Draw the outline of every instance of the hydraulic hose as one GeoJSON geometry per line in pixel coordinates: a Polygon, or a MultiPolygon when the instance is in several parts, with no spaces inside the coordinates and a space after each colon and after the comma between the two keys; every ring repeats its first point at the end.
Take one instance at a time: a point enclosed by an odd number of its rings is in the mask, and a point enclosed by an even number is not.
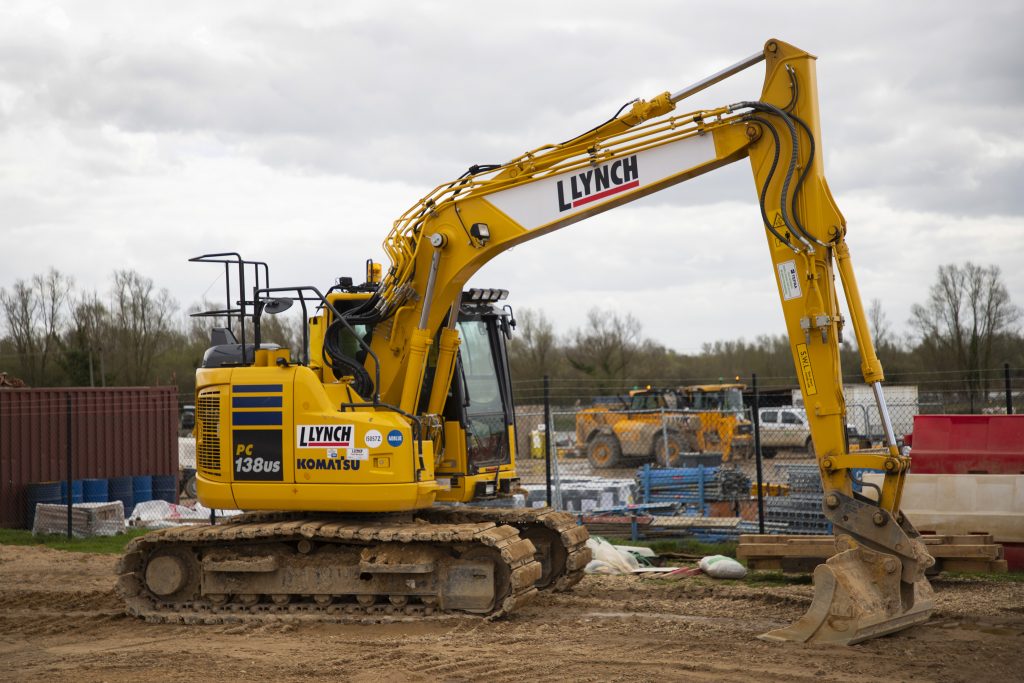
{"type": "Polygon", "coordinates": [[[353,376],[353,389],[363,397],[372,397],[376,388],[372,379],[362,363],[342,350],[339,340],[342,333],[347,331],[355,337],[357,343],[369,351],[365,341],[356,336],[354,326],[361,325],[372,327],[382,318],[376,308],[376,303],[380,296],[375,292],[371,297],[354,308],[340,313],[339,319],[334,320],[328,327],[325,334],[322,354],[324,362],[340,376],[349,375],[353,376]]]}
{"type": "Polygon", "coordinates": [[[751,114],[747,119],[753,121],[760,123],[766,127],[772,136],[774,141],[774,157],[764,184],[762,186],[759,198],[759,207],[765,227],[778,239],[794,251],[800,251],[787,238],[778,232],[769,220],[765,208],[765,202],[768,188],[776,170],[780,154],[780,141],[778,133],[773,124],[763,118],[751,114]]]}
{"type": "MultiPolygon", "coordinates": [[[[795,226],[789,213],[789,187],[794,175],[799,154],[798,137],[795,125],[788,114],[777,107],[761,102],[754,102],[746,101],[728,106],[730,111],[744,108],[774,115],[780,118],[787,127],[791,137],[792,143],[791,156],[781,192],[781,215],[784,223],[805,245],[809,251],[813,251],[813,245],[806,234],[795,226]]],[[[780,148],[780,143],[776,132],[774,137],[776,141],[776,151],[780,148]]]]}

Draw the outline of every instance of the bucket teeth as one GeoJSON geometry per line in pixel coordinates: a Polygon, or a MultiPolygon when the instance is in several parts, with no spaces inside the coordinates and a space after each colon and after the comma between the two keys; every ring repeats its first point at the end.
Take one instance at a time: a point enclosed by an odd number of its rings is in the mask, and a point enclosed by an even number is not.
{"type": "Polygon", "coordinates": [[[814,596],[809,609],[799,620],[790,626],[760,635],[762,640],[838,644],[853,644],[927,621],[934,607],[932,588],[922,573],[912,582],[901,581],[902,563],[898,557],[857,546],[839,553],[814,570],[814,596]]]}

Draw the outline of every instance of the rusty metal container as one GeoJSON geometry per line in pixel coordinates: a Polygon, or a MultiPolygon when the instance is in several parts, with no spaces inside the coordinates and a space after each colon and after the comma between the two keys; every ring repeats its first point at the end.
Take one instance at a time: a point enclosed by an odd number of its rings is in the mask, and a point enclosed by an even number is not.
{"type": "Polygon", "coordinates": [[[26,490],[29,483],[63,480],[67,477],[67,459],[70,451],[73,479],[106,479],[114,477],[146,475],[175,475],[178,469],[177,438],[178,418],[177,387],[124,387],[116,388],[0,389],[0,527],[24,527],[26,523],[26,490]]]}

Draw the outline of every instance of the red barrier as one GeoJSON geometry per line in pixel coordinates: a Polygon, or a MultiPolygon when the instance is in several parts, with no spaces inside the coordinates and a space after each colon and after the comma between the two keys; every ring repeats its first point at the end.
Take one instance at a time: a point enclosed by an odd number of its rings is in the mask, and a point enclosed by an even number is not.
{"type": "Polygon", "coordinates": [[[915,474],[1024,474],[1024,415],[916,415],[914,421],[911,456],[912,460],[911,472],[915,474]]]}

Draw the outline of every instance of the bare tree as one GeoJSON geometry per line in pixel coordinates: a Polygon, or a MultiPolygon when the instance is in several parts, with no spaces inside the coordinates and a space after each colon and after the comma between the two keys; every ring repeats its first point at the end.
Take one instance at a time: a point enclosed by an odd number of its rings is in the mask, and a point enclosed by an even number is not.
{"type": "Polygon", "coordinates": [[[178,306],[166,289],[154,291],[153,281],[133,270],[114,271],[111,312],[117,347],[118,374],[122,383],[130,385],[146,385],[152,380],[154,359],[169,348],[174,338],[173,318],[178,306]]]}
{"type": "Polygon", "coordinates": [[[66,304],[69,299],[73,285],[72,279],[52,268],[44,275],[34,275],[29,282],[18,280],[9,293],[6,289],[0,290],[0,302],[6,322],[9,335],[18,355],[24,379],[31,385],[48,384],[47,372],[50,364],[61,344],[61,332],[66,320],[66,304]]]}
{"type": "Polygon", "coordinates": [[[960,371],[963,375],[963,385],[973,406],[987,392],[987,382],[983,371],[993,367],[996,344],[1001,337],[1015,333],[1015,326],[1021,315],[1021,310],[1011,303],[1008,291],[1000,279],[1000,269],[996,266],[982,267],[967,261],[962,267],[951,263],[938,268],[938,281],[931,287],[927,303],[913,305],[910,323],[918,330],[921,337],[921,350],[930,356],[937,367],[946,367],[960,371]]]}
{"type": "Polygon", "coordinates": [[[628,377],[641,342],[641,324],[631,313],[621,317],[616,313],[593,308],[588,313],[586,326],[571,333],[571,343],[565,354],[571,366],[584,375],[598,379],[608,379],[623,380],[628,377]]]}
{"type": "Polygon", "coordinates": [[[87,292],[78,297],[71,307],[71,319],[65,342],[63,364],[74,384],[106,385],[105,361],[105,350],[112,349],[110,313],[95,292],[87,292]]]}
{"type": "Polygon", "coordinates": [[[31,285],[20,279],[14,285],[11,292],[0,290],[0,302],[4,313],[8,336],[14,348],[21,366],[19,374],[30,384],[36,384],[35,371],[35,361],[38,356],[38,348],[41,342],[37,334],[36,325],[39,303],[33,294],[31,285]]]}
{"type": "Polygon", "coordinates": [[[535,311],[531,309],[522,309],[516,317],[517,327],[509,345],[510,362],[513,376],[516,380],[538,379],[546,375],[554,375],[557,370],[557,338],[552,324],[542,311],[535,311]]]}
{"type": "Polygon", "coordinates": [[[876,298],[871,301],[867,314],[869,326],[875,348],[879,350],[897,346],[892,336],[890,324],[879,299],[876,298]]]}

